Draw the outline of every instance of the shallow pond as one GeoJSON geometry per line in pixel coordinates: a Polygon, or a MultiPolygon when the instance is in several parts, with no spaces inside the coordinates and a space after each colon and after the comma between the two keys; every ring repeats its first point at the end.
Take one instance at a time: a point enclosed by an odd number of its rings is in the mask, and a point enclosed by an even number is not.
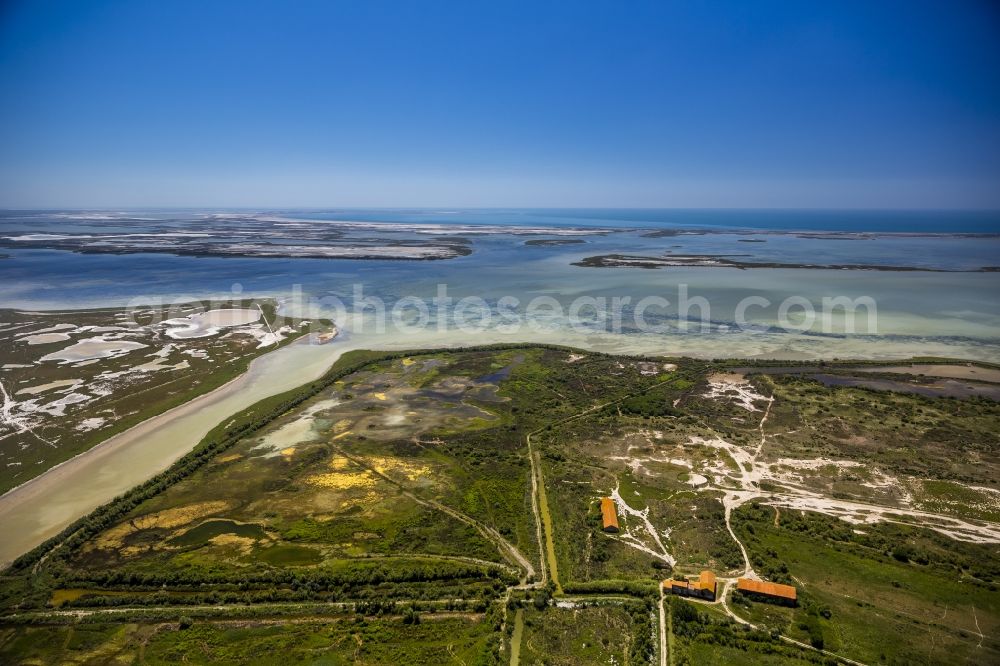
{"type": "Polygon", "coordinates": [[[228,534],[257,539],[263,538],[265,534],[262,526],[255,523],[239,523],[226,519],[212,519],[206,521],[169,541],[174,545],[187,546],[201,544],[219,535],[228,534]]]}

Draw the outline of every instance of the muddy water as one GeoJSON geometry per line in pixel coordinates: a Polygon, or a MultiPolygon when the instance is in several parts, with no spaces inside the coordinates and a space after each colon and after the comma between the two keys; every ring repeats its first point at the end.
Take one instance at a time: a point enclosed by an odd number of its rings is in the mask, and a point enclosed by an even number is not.
{"type": "Polygon", "coordinates": [[[916,394],[928,397],[951,397],[955,398],[984,397],[1000,402],[1000,387],[992,385],[962,383],[953,379],[945,379],[936,381],[932,384],[920,384],[879,379],[866,379],[836,375],[817,373],[808,376],[819,381],[827,386],[839,386],[868,388],[874,390],[916,394]]]}
{"type": "MultiPolygon", "coordinates": [[[[927,397],[945,397],[960,398],[983,397],[1000,402],[1000,386],[992,384],[964,382],[949,377],[945,373],[952,369],[951,374],[962,375],[966,377],[972,375],[965,366],[942,366],[926,366],[937,369],[930,372],[920,382],[896,381],[888,379],[861,377],[823,372],[817,367],[792,366],[788,367],[755,367],[733,368],[734,372],[742,374],[754,373],[776,375],[788,374],[801,375],[820,382],[826,386],[837,386],[867,388],[875,390],[915,394],[927,397]]],[[[916,374],[922,366],[904,366],[849,368],[843,369],[867,374],[880,372],[901,373],[907,369],[909,374],[916,374]]],[[[978,368],[980,375],[990,376],[988,369],[978,368]]]]}
{"type": "Polygon", "coordinates": [[[112,438],[0,497],[0,523],[3,527],[3,537],[0,541],[0,565],[4,565],[60,531],[74,520],[168,467],[191,449],[210,430],[227,417],[266,397],[297,387],[322,375],[341,354],[354,347],[349,343],[339,344],[335,341],[327,345],[293,344],[254,360],[245,374],[210,393],[146,421],[112,438]]]}
{"type": "Polygon", "coordinates": [[[866,367],[852,368],[853,371],[923,375],[929,377],[937,377],[966,380],[1000,383],[1000,369],[982,367],[973,365],[915,364],[905,365],[906,366],[866,367]]]}

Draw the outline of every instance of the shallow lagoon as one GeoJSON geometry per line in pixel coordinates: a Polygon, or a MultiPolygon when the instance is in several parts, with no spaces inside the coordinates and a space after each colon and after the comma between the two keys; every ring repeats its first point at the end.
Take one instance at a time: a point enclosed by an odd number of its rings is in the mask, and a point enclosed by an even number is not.
{"type": "MultiPolygon", "coordinates": [[[[571,264],[593,254],[728,254],[755,261],[825,264],[879,264],[964,272],[1000,263],[1000,237],[871,235],[866,232],[906,227],[924,232],[996,232],[1000,225],[990,214],[939,214],[725,211],[313,211],[294,214],[304,218],[405,223],[551,225],[555,234],[569,226],[608,231],[583,237],[583,245],[525,246],[526,239],[545,237],[504,234],[470,234],[473,254],[445,261],[361,261],[313,259],[180,257],[163,254],[95,255],[46,250],[9,250],[10,258],[0,261],[0,306],[24,308],[102,307],[140,301],[243,296],[276,296],[286,300],[286,312],[316,317],[337,312],[316,300],[335,298],[351,308],[358,296],[385,298],[389,308],[400,297],[433,298],[443,284],[451,298],[482,297],[492,308],[502,296],[516,298],[522,305],[539,296],[554,297],[566,310],[575,297],[643,299],[650,296],[669,299],[670,307],[652,310],[665,324],[656,334],[602,325],[601,316],[536,318],[537,322],[577,343],[706,356],[735,355],[799,358],[841,356],[902,358],[911,355],[940,355],[990,360],[1000,355],[1000,273],[910,272],[794,269],[673,268],[656,270],[578,267],[571,264]],[[791,296],[819,305],[824,297],[872,298],[877,305],[877,328],[868,331],[867,320],[857,322],[859,335],[844,335],[846,322],[838,321],[821,334],[776,329],[778,303],[791,296]],[[677,305],[682,285],[690,298],[705,298],[710,306],[706,330],[681,330],[677,305]],[[737,307],[743,298],[764,296],[772,305],[746,310],[754,331],[733,328],[737,307]],[[648,238],[649,230],[626,229],[638,225],[670,231],[686,224],[709,231],[648,238]],[[866,233],[833,239],[815,236],[818,229],[866,233]],[[802,229],[806,233],[775,234],[776,229],[802,229]]],[[[57,232],[67,230],[66,217],[13,218],[0,216],[0,233],[30,230],[57,232]]],[[[385,336],[366,323],[371,312],[362,317],[341,318],[338,324],[355,336],[376,340],[385,336]]],[[[118,219],[112,218],[84,227],[93,231],[126,230],[153,222],[118,219]]],[[[182,224],[162,213],[133,213],[132,217],[160,217],[158,224],[182,224]]],[[[521,327],[522,339],[535,339],[540,332],[521,327]]],[[[472,344],[485,332],[465,336],[472,344]]],[[[418,237],[413,231],[400,232],[398,237],[418,237]]]]}

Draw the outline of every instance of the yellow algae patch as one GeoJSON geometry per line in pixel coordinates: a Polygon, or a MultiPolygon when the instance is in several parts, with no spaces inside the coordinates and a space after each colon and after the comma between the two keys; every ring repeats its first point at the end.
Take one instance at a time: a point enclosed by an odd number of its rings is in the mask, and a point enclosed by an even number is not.
{"type": "Polygon", "coordinates": [[[333,427],[334,432],[341,432],[348,429],[352,423],[350,419],[340,419],[333,427]]]}
{"type": "Polygon", "coordinates": [[[375,392],[371,395],[377,399],[381,401],[385,401],[387,398],[385,393],[383,392],[375,392]]]}
{"type": "Polygon", "coordinates": [[[74,588],[72,589],[58,589],[54,590],[50,599],[50,604],[54,606],[61,606],[64,602],[74,601],[93,591],[88,589],[74,588]]]}
{"type": "Polygon", "coordinates": [[[127,596],[133,593],[129,591],[102,590],[83,588],[61,588],[53,591],[50,602],[54,606],[61,606],[64,602],[74,601],[88,594],[97,596],[106,597],[127,596]]]}
{"type": "Polygon", "coordinates": [[[338,456],[331,460],[329,465],[332,471],[324,474],[318,474],[305,478],[306,482],[312,485],[338,490],[344,490],[358,488],[369,488],[374,486],[377,480],[374,474],[369,470],[351,470],[352,464],[346,457],[338,456]]]}
{"type": "Polygon", "coordinates": [[[252,550],[256,543],[255,539],[249,537],[245,537],[233,534],[221,534],[209,539],[210,543],[217,546],[230,546],[235,547],[245,554],[252,550]]]}
{"type": "Polygon", "coordinates": [[[411,366],[416,362],[411,358],[407,357],[402,359],[402,365],[405,366],[411,366]]]}
{"type": "Polygon", "coordinates": [[[121,548],[123,544],[123,539],[132,533],[147,529],[156,528],[172,529],[185,525],[196,520],[225,510],[231,506],[231,502],[220,500],[195,503],[141,516],[107,530],[96,538],[96,544],[97,548],[112,549],[121,548]]]}
{"type": "Polygon", "coordinates": [[[417,478],[428,475],[431,470],[430,466],[411,462],[401,458],[378,456],[369,459],[371,466],[379,473],[391,478],[395,478],[402,476],[411,481],[415,481],[417,478]]]}
{"type": "Polygon", "coordinates": [[[342,509],[348,509],[355,506],[363,510],[369,510],[378,505],[386,499],[385,495],[378,492],[370,490],[362,496],[347,498],[342,504],[342,509]]]}
{"type": "Polygon", "coordinates": [[[334,472],[323,474],[314,475],[306,478],[306,482],[312,485],[338,490],[345,490],[357,488],[364,488],[373,487],[377,481],[375,477],[368,469],[360,472],[334,472]]]}
{"type": "Polygon", "coordinates": [[[281,450],[280,452],[281,456],[290,457],[295,453],[296,449],[295,447],[289,447],[281,450]]]}
{"type": "Polygon", "coordinates": [[[216,500],[212,501],[206,501],[169,509],[137,518],[130,522],[141,530],[153,527],[168,528],[175,528],[215,513],[223,511],[231,506],[231,502],[223,500],[216,500]]]}
{"type": "Polygon", "coordinates": [[[350,432],[349,430],[334,436],[331,440],[332,441],[338,440],[351,434],[351,430],[350,432]]]}
{"type": "Polygon", "coordinates": [[[218,458],[217,461],[221,463],[231,462],[239,459],[243,457],[243,455],[238,453],[234,453],[218,458]]]}

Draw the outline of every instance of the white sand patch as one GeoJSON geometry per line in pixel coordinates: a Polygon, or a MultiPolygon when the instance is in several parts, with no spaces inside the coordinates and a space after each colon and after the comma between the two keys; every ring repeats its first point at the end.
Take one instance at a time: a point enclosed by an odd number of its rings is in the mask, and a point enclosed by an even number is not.
{"type": "MultiPolygon", "coordinates": [[[[622,524],[623,529],[617,538],[628,545],[657,558],[673,566],[676,564],[676,559],[667,551],[658,533],[648,518],[649,506],[642,510],[633,509],[621,496],[617,486],[610,495],[623,519],[622,524]],[[629,515],[637,519],[638,525],[631,526],[628,519],[629,515]],[[647,543],[647,538],[652,538],[652,544],[647,543]]],[[[665,532],[665,536],[669,536],[669,530],[665,532]]]]}
{"type": "Polygon", "coordinates": [[[66,408],[71,405],[88,402],[94,398],[90,395],[74,392],[52,402],[41,405],[37,404],[37,399],[32,399],[18,404],[22,411],[29,413],[42,413],[57,417],[64,416],[66,408]]]}
{"type": "Polygon", "coordinates": [[[163,347],[159,350],[149,355],[161,358],[166,358],[173,351],[175,347],[174,343],[168,343],[163,347]]]}
{"type": "Polygon", "coordinates": [[[28,368],[33,366],[30,364],[26,364],[8,363],[0,367],[0,368],[5,370],[9,369],[28,368]]]}
{"type": "Polygon", "coordinates": [[[320,344],[327,344],[338,336],[339,330],[335,327],[333,327],[332,330],[324,332],[319,333],[314,336],[315,343],[320,344]]]}
{"type": "Polygon", "coordinates": [[[276,331],[266,330],[260,325],[254,325],[233,329],[231,333],[235,335],[238,334],[248,335],[254,338],[258,342],[257,349],[262,348],[276,344],[286,339],[287,335],[295,332],[293,328],[288,326],[283,326],[276,331]]]}
{"type": "Polygon", "coordinates": [[[643,463],[647,462],[647,460],[643,458],[624,456],[611,456],[607,459],[614,460],[625,461],[627,466],[632,470],[633,474],[645,473],[649,474],[643,463]]]}
{"type": "Polygon", "coordinates": [[[644,474],[648,476],[656,476],[648,468],[648,464],[667,464],[691,469],[692,465],[690,461],[684,459],[672,458],[668,456],[663,456],[649,455],[647,456],[609,456],[608,460],[624,461],[627,466],[632,470],[634,474],[644,474]]]}
{"type": "MultiPolygon", "coordinates": [[[[937,531],[954,539],[978,543],[1000,543],[1000,525],[989,523],[977,524],[955,517],[907,508],[891,507],[826,497],[819,493],[800,488],[788,488],[780,492],[761,491],[759,487],[761,480],[783,482],[786,478],[772,473],[772,466],[803,470],[817,470],[829,467],[857,470],[864,467],[872,479],[862,484],[875,488],[892,488],[903,492],[902,502],[908,505],[913,500],[902,483],[878,470],[853,461],[832,460],[823,458],[812,460],[781,459],[772,464],[760,463],[744,449],[719,438],[713,439],[693,437],[688,444],[714,447],[728,454],[742,470],[736,474],[718,463],[708,467],[716,474],[715,485],[700,486],[699,490],[725,490],[726,494],[722,499],[728,519],[734,509],[755,498],[766,504],[783,508],[820,513],[838,518],[853,524],[872,524],[880,522],[890,522],[920,526],[937,531]],[[730,482],[738,483],[738,489],[719,487],[730,482]]],[[[753,570],[747,563],[747,575],[753,575],[753,570]]],[[[733,533],[733,538],[743,548],[733,533]]]]}
{"type": "Polygon", "coordinates": [[[821,457],[814,459],[799,459],[781,458],[763,467],[762,478],[785,485],[806,483],[801,472],[822,472],[830,477],[831,481],[841,477],[842,471],[853,470],[855,476],[861,475],[862,479],[857,482],[859,486],[881,492],[888,492],[899,496],[899,502],[905,505],[911,505],[913,498],[906,485],[897,478],[886,474],[875,466],[851,460],[835,460],[821,457]]]}
{"type": "Polygon", "coordinates": [[[889,522],[919,526],[939,532],[957,540],[978,543],[1000,543],[1000,525],[990,524],[974,524],[958,518],[909,509],[898,509],[815,496],[799,495],[775,495],[766,500],[767,504],[775,505],[785,508],[816,512],[836,517],[853,524],[873,524],[881,522],[889,522]]]}
{"type": "Polygon", "coordinates": [[[106,423],[106,419],[98,417],[95,417],[82,420],[75,430],[84,432],[93,430],[101,427],[106,423]]]}
{"type": "MultiPolygon", "coordinates": [[[[52,326],[31,332],[30,335],[37,335],[52,332],[63,332],[77,328],[76,325],[70,324],[57,324],[52,326]]],[[[28,335],[28,333],[21,333],[23,334],[18,334],[19,336],[28,335]]]]}
{"type": "Polygon", "coordinates": [[[185,359],[175,364],[166,364],[161,360],[152,361],[139,365],[133,367],[132,370],[142,372],[153,372],[161,370],[181,370],[189,368],[190,366],[189,362],[185,359]]]}
{"type": "Polygon", "coordinates": [[[750,452],[736,445],[730,443],[720,438],[708,439],[700,437],[692,437],[687,445],[704,446],[720,450],[729,456],[739,469],[735,471],[721,461],[716,461],[707,468],[716,475],[716,483],[720,482],[721,478],[732,478],[738,481],[742,488],[752,488],[757,486],[764,474],[764,470],[759,466],[755,465],[754,459],[750,452]]]}
{"type": "Polygon", "coordinates": [[[408,416],[405,410],[397,407],[388,412],[383,418],[383,424],[390,427],[404,425],[408,420],[408,416]]]}
{"type": "Polygon", "coordinates": [[[247,308],[243,309],[228,308],[212,310],[179,318],[167,320],[162,323],[167,327],[165,334],[169,337],[175,339],[186,339],[207,337],[217,334],[223,328],[228,328],[245,325],[258,321],[262,314],[260,310],[247,308]]]}
{"type": "Polygon", "coordinates": [[[813,470],[821,469],[825,467],[832,466],[843,469],[844,468],[859,467],[863,464],[857,461],[843,460],[834,460],[820,457],[815,459],[799,459],[781,458],[771,463],[771,466],[787,467],[800,470],[804,469],[813,470]]]}
{"type": "Polygon", "coordinates": [[[70,340],[70,336],[64,333],[41,333],[39,334],[29,335],[17,338],[18,342],[25,342],[29,345],[51,344],[57,342],[62,342],[70,340]]]}
{"type": "Polygon", "coordinates": [[[743,375],[734,373],[718,373],[708,377],[709,389],[703,396],[711,399],[728,400],[734,402],[748,411],[753,412],[760,410],[754,405],[754,401],[770,401],[769,397],[756,392],[751,384],[747,381],[743,375]]]}
{"type": "Polygon", "coordinates": [[[904,505],[909,506],[913,504],[913,496],[909,491],[907,485],[895,477],[886,474],[874,466],[867,469],[871,478],[860,483],[861,486],[878,491],[892,491],[897,492],[900,496],[899,501],[904,505]]]}
{"type": "Polygon", "coordinates": [[[59,388],[69,386],[76,386],[82,383],[82,380],[76,379],[68,379],[64,380],[58,380],[45,384],[21,389],[16,391],[15,395],[35,395],[55,388],[59,388]]]}
{"type": "MultiPolygon", "coordinates": [[[[55,448],[55,443],[34,432],[33,427],[38,424],[27,417],[25,405],[34,401],[17,402],[10,396],[2,382],[0,382],[0,397],[3,401],[0,405],[0,426],[10,427],[21,433],[29,433],[42,442],[55,448]]],[[[28,445],[25,443],[21,445],[22,450],[28,445]]]]}
{"type": "Polygon", "coordinates": [[[59,351],[51,353],[42,357],[40,361],[61,361],[69,363],[124,355],[133,350],[146,347],[147,345],[133,341],[119,340],[109,340],[103,337],[95,337],[82,340],[59,351]]]}
{"type": "Polygon", "coordinates": [[[79,333],[87,332],[94,333],[108,333],[125,331],[129,331],[130,329],[120,326],[84,326],[74,332],[79,333]]]}
{"type": "Polygon", "coordinates": [[[694,473],[690,473],[686,482],[690,485],[694,487],[700,487],[704,486],[708,484],[708,478],[700,474],[694,473]]]}
{"type": "Polygon", "coordinates": [[[202,349],[185,349],[180,352],[190,356],[193,358],[202,359],[208,359],[209,357],[208,352],[202,349]]]}

